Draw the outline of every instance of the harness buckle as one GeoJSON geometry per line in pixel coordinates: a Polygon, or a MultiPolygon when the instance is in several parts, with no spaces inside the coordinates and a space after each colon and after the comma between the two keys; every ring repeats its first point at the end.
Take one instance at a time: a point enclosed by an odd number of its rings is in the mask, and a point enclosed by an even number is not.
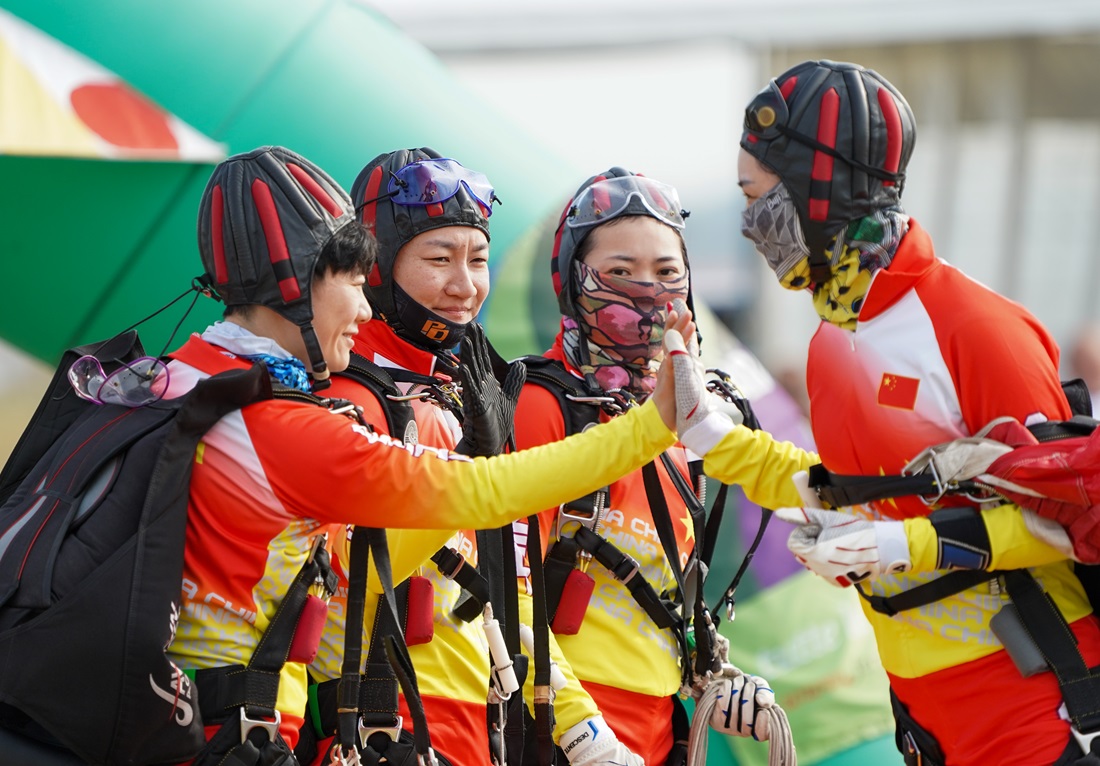
{"type": "Polygon", "coordinates": [[[467,563],[465,559],[459,553],[456,558],[453,568],[449,568],[449,571],[444,571],[440,570],[440,572],[447,580],[454,580],[455,578],[467,563]]]}
{"type": "Polygon", "coordinates": [[[1091,751],[1091,747],[1094,740],[1100,736],[1100,730],[1087,734],[1081,733],[1075,725],[1071,724],[1070,729],[1071,733],[1082,751],[1082,755],[1089,755],[1091,751]]]}
{"type": "Polygon", "coordinates": [[[398,742],[400,733],[403,726],[403,717],[398,714],[395,718],[395,724],[391,726],[380,726],[368,727],[360,716],[358,725],[358,729],[361,748],[365,749],[370,738],[375,734],[381,732],[385,734],[394,742],[398,742]]]}
{"type": "Polygon", "coordinates": [[[623,585],[627,585],[639,572],[640,565],[638,561],[632,557],[626,555],[624,560],[612,573],[623,585]],[[628,572],[623,576],[619,576],[619,570],[623,563],[627,564],[630,568],[628,572]]]}
{"type": "Polygon", "coordinates": [[[320,550],[326,545],[328,536],[326,532],[322,532],[314,537],[312,541],[311,546],[306,562],[308,564],[312,564],[317,553],[320,550]]]}
{"type": "Polygon", "coordinates": [[[560,539],[567,524],[576,523],[596,533],[606,502],[607,493],[605,489],[600,489],[595,492],[593,505],[591,511],[576,508],[567,503],[562,503],[559,507],[556,517],[555,538],[560,539]]]}
{"type": "Polygon", "coordinates": [[[247,716],[244,706],[240,707],[241,731],[241,743],[247,742],[248,735],[252,730],[261,729],[267,733],[270,742],[275,742],[281,723],[281,713],[276,709],[273,721],[268,721],[261,719],[252,719],[247,716]]]}
{"type": "Polygon", "coordinates": [[[1066,721],[1070,724],[1070,732],[1080,748],[1083,755],[1090,755],[1092,743],[1100,736],[1100,728],[1091,733],[1082,733],[1070,717],[1066,704],[1063,702],[1060,706],[1058,711],[1059,717],[1066,721]]]}

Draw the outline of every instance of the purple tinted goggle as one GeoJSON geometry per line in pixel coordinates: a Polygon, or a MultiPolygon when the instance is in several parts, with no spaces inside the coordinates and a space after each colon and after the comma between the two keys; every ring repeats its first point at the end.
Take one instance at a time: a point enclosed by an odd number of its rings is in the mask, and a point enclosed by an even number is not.
{"type": "Polygon", "coordinates": [[[406,206],[424,206],[442,202],[454,196],[463,185],[469,194],[480,202],[487,217],[491,216],[493,201],[498,199],[488,178],[482,173],[468,169],[453,159],[439,158],[413,162],[392,173],[388,185],[388,195],[395,203],[406,206]]]}
{"type": "Polygon", "coordinates": [[[160,400],[167,390],[169,375],[165,363],[154,357],[141,357],[130,362],[125,362],[116,370],[106,373],[96,356],[86,355],[77,359],[70,367],[68,373],[69,381],[77,395],[86,400],[99,404],[115,404],[133,408],[140,407],[160,400]]]}

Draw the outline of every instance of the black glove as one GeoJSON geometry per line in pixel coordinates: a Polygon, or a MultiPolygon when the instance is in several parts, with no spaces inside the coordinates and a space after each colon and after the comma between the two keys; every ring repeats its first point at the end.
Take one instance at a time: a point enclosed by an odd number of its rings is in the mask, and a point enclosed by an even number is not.
{"type": "Polygon", "coordinates": [[[460,348],[459,378],[462,385],[463,437],[455,449],[458,453],[473,456],[489,456],[501,454],[512,433],[514,416],[520,393],[526,380],[526,366],[521,362],[513,362],[507,366],[507,373],[501,386],[493,374],[489,347],[482,326],[472,321],[467,327],[460,348]]]}

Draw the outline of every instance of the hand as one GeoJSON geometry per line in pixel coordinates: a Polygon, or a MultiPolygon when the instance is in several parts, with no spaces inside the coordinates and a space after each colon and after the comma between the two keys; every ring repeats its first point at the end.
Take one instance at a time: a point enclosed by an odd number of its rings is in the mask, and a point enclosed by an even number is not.
{"type": "Polygon", "coordinates": [[[463,413],[462,438],[454,451],[463,454],[477,456],[491,456],[502,453],[512,432],[514,416],[520,393],[526,380],[526,366],[521,362],[510,363],[502,386],[494,376],[486,338],[480,325],[473,322],[468,325],[460,347],[459,377],[462,385],[463,413]]]}
{"type": "Polygon", "coordinates": [[[619,742],[615,734],[599,714],[584,720],[570,728],[561,736],[559,744],[563,750],[571,766],[645,766],[643,759],[633,753],[619,742]]]}
{"type": "MultiPolygon", "coordinates": [[[[657,406],[665,425],[671,430],[676,430],[677,388],[673,365],[661,364],[658,371],[656,387],[650,397],[657,406]]],[[[691,313],[683,302],[677,300],[666,317],[663,336],[667,339],[670,332],[677,334],[682,345],[684,337],[694,338],[696,330],[691,313]]],[[[668,358],[666,345],[666,359],[668,358]]]]}
{"type": "Polygon", "coordinates": [[[832,584],[842,587],[890,573],[907,571],[912,567],[904,524],[897,521],[870,521],[851,514],[815,508],[780,508],[775,514],[779,519],[798,526],[790,533],[787,546],[803,565],[832,584]]]}
{"type": "Polygon", "coordinates": [[[664,335],[665,362],[671,361],[675,382],[676,430],[682,443],[702,458],[727,433],[738,424],[727,413],[727,404],[706,389],[704,366],[699,359],[693,331],[689,334],[690,346],[686,343],[678,325],[678,320],[685,315],[690,316],[690,312],[679,298],[670,312],[664,335]]]}
{"type": "Polygon", "coordinates": [[[746,674],[734,667],[732,676],[713,679],[708,694],[714,694],[716,701],[709,720],[711,728],[726,735],[748,737],[761,741],[768,740],[770,735],[769,716],[761,715],[761,711],[775,705],[775,696],[767,681],[759,676],[746,674]]]}

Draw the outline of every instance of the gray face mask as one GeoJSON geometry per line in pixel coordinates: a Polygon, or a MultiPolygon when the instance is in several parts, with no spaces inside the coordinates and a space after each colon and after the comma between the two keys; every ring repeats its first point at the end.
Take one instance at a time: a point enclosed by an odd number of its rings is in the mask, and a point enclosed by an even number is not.
{"type": "Polygon", "coordinates": [[[781,281],[799,262],[809,256],[809,251],[804,239],[795,206],[784,184],[779,183],[770,191],[756,200],[743,211],[741,228],[742,234],[753,242],[770,267],[781,281]]]}

